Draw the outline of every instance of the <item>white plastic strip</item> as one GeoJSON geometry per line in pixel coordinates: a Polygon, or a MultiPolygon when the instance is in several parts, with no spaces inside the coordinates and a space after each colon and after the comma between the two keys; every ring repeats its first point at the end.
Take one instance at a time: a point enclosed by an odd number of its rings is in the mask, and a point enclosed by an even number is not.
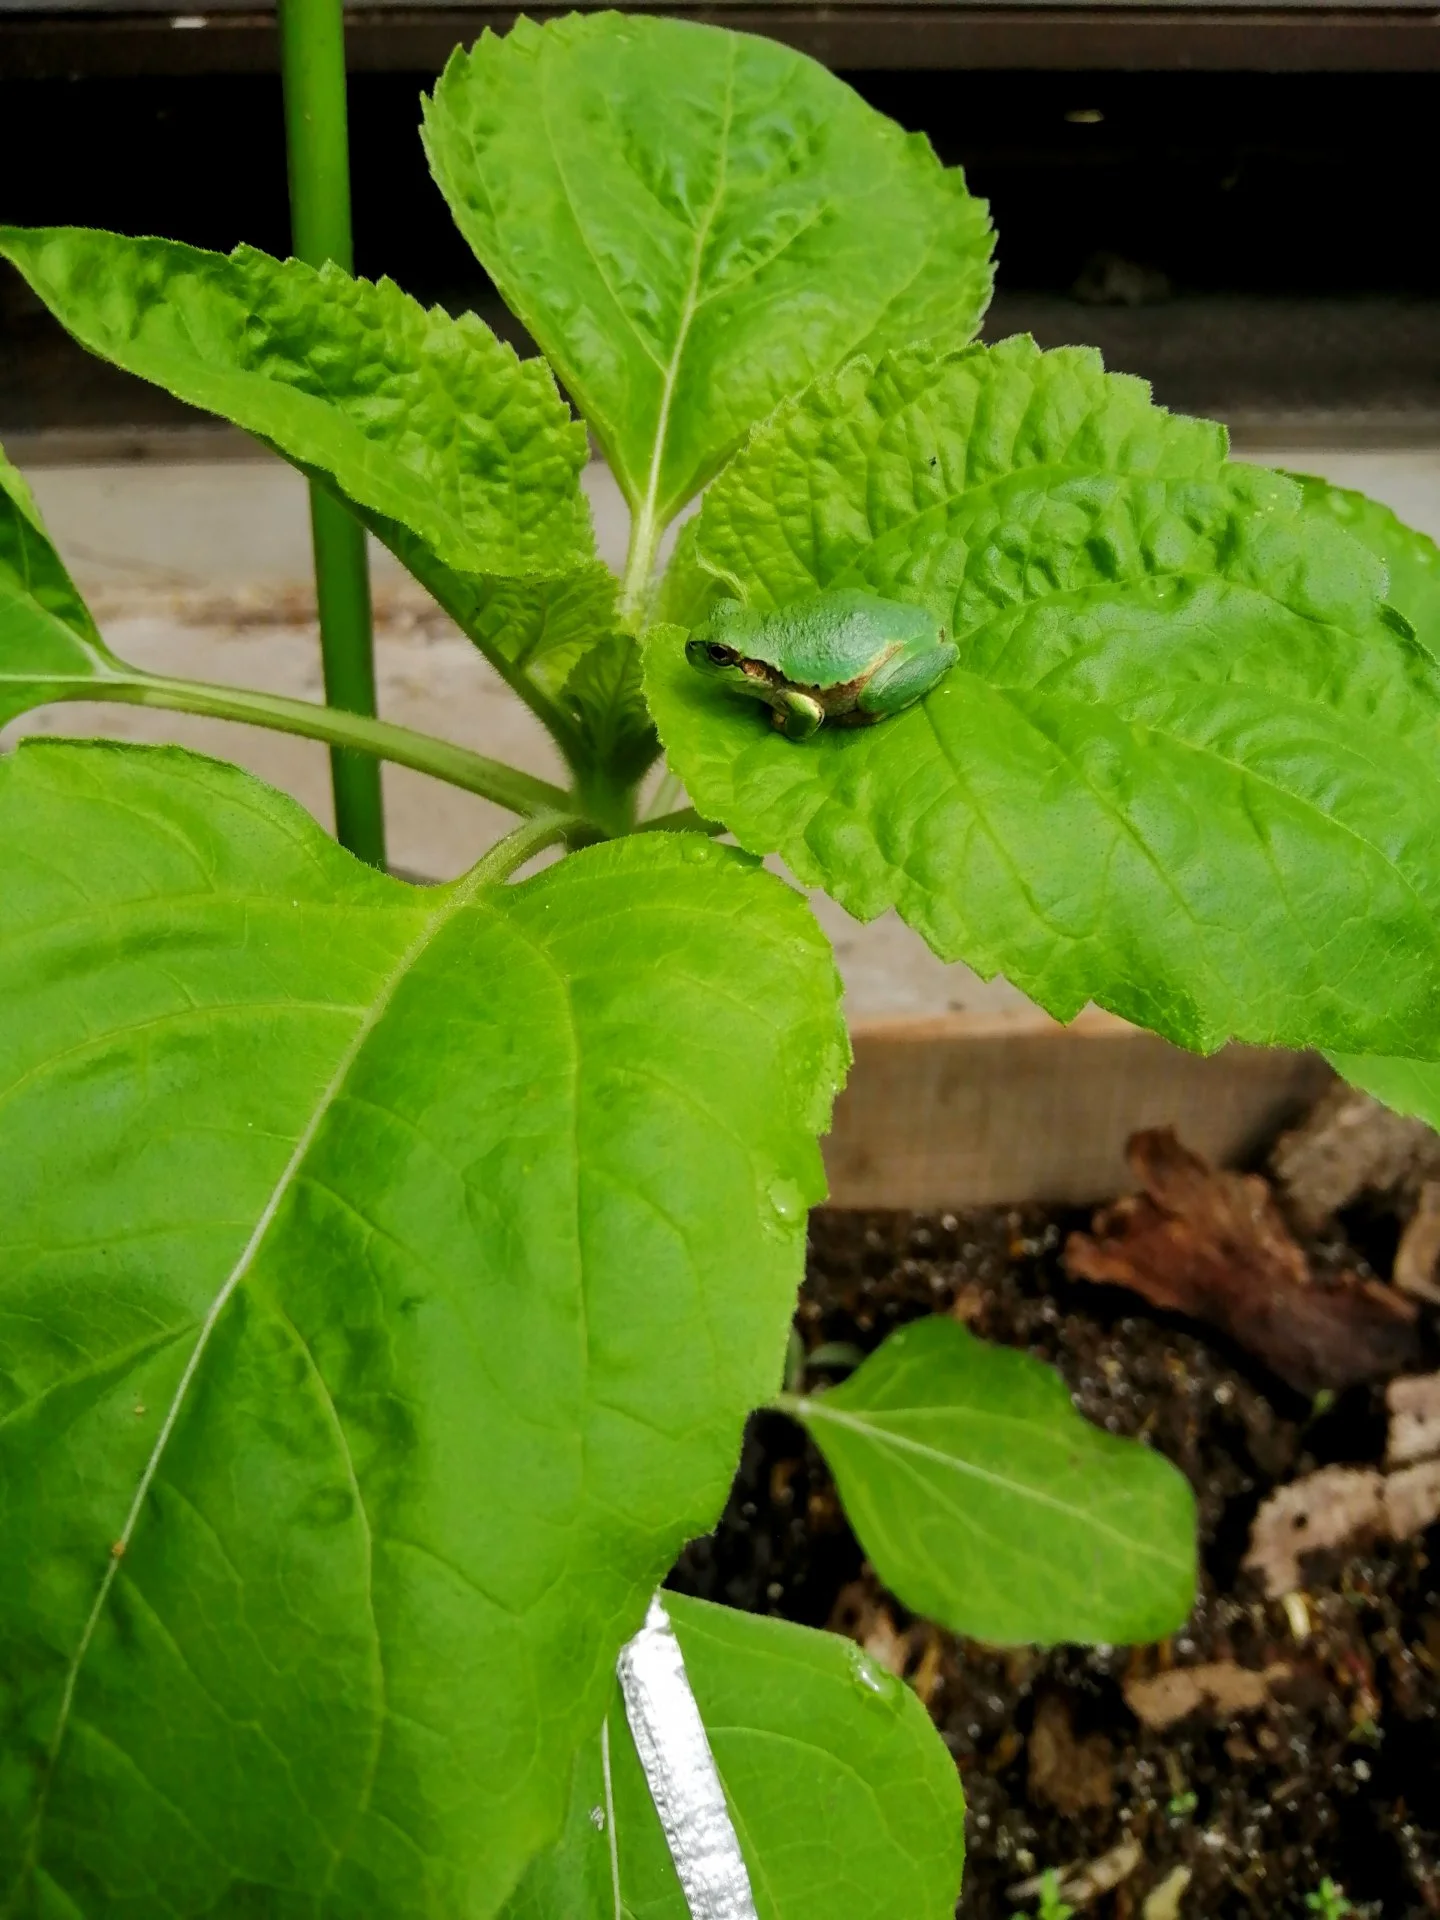
{"type": "Polygon", "coordinates": [[[686,1673],[682,1652],[659,1594],[652,1600],[644,1628],[620,1652],[618,1672],[628,1723],[691,1915],[693,1920],[757,1920],[752,1888],[700,1713],[686,1673]]]}

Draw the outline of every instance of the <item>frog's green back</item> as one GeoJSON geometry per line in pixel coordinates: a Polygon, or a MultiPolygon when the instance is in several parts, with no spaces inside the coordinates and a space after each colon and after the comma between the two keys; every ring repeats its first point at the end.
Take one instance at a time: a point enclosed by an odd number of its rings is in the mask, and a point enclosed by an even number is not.
{"type": "Polygon", "coordinates": [[[936,637],[937,623],[927,611],[851,589],[836,589],[761,616],[748,612],[738,614],[723,637],[748,657],[764,660],[796,684],[828,687],[848,681],[867,669],[877,654],[890,645],[936,637]]]}

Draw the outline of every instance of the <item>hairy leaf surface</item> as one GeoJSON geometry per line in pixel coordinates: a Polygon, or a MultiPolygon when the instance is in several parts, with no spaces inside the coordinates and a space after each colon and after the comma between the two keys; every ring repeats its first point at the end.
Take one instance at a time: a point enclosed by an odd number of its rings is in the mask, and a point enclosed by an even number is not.
{"type": "Polygon", "coordinates": [[[1179,1629],[1189,1614],[1195,1587],[1195,1502],[1187,1480],[1163,1457],[1091,1425],[1076,1412],[1058,1374],[1026,1354],[979,1341],[947,1316],[931,1316],[896,1332],[842,1385],[792,1404],[834,1471],[847,1515],[880,1576],[908,1607],[962,1633],[994,1644],[1151,1641],[1179,1629]]]}
{"type": "Polygon", "coordinates": [[[158,1915],[481,1916],[497,1910],[529,1856],[559,1833],[573,1751],[600,1720],[616,1655],[681,1541],[710,1524],[725,1495],[745,1414],[776,1380],[802,1257],[804,1209],[824,1185],[815,1140],[843,1061],[832,962],[801,900],[738,856],[690,837],[654,835],[581,853],[515,888],[410,888],[355,863],[290,802],[233,769],[173,750],[30,743],[0,765],[0,1515],[8,1556],[0,1593],[0,1896],[3,1911],[142,1920],[158,1915]]]}
{"type": "Polygon", "coordinates": [[[991,237],[985,206],[968,195],[960,171],[942,169],[923,136],[906,135],[815,62],[769,40],[689,23],[605,13],[569,16],[540,27],[522,19],[503,39],[487,33],[470,52],[456,52],[426,107],[425,136],[432,167],[461,229],[594,428],[631,506],[661,526],[705,483],[750,427],[786,396],[856,352],[938,335],[957,341],[971,336],[989,298],[991,237]]]}
{"type": "Polygon", "coordinates": [[[799,747],[768,730],[763,712],[706,685],[685,665],[680,633],[657,631],[647,651],[647,689],[668,756],[697,806],[755,852],[776,853],[864,920],[894,905],[942,957],[1006,976],[1062,1019],[1091,999],[1187,1045],[1209,1049],[1229,1038],[1440,1055],[1440,871],[1433,858],[1433,822],[1440,811],[1440,667],[1385,604],[1382,565],[1279,475],[1226,463],[1222,430],[1154,408],[1141,382],[1103,374],[1097,355],[1014,340],[988,350],[903,352],[820,383],[762,427],[708,493],[696,536],[697,557],[756,608],[785,605],[829,586],[858,586],[934,609],[961,646],[959,664],[922,704],[871,728],[827,728],[799,747]]]}
{"type": "MultiPolygon", "coordinates": [[[[912,1691],[842,1638],[668,1594],[664,1596],[746,1860],[760,1920],[952,1920],[963,1863],[964,1801],[955,1764],[912,1691]]],[[[504,1920],[690,1920],[685,1902],[629,1731],[617,1687],[607,1716],[608,1756],[597,1738],[579,1756],[564,1841],[532,1868],[504,1920]]]]}

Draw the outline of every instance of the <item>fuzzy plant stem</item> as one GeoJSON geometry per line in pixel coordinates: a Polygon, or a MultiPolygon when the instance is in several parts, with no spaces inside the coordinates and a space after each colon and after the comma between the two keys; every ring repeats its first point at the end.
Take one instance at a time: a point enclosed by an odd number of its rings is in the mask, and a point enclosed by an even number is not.
{"type": "MultiPolygon", "coordinates": [[[[286,122],[293,251],[298,258],[317,268],[331,261],[349,273],[353,267],[344,37],[342,0],[279,0],[279,25],[286,122]]],[[[364,530],[345,506],[311,482],[310,506],[325,693],[328,704],[363,717],[377,714],[370,583],[364,530]]],[[[385,866],[385,837],[380,768],[375,758],[332,746],[331,764],[337,837],[343,845],[378,868],[385,866]]]]}

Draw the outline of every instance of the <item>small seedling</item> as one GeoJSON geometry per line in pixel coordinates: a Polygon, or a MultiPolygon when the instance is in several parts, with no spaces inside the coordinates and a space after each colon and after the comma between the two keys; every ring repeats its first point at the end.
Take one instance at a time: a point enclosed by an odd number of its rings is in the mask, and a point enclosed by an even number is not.
{"type": "Polygon", "coordinates": [[[1320,1920],[1343,1920],[1347,1916],[1355,1914],[1356,1910],[1342,1888],[1326,1875],[1317,1889],[1306,1896],[1305,1905],[1308,1911],[1320,1916],[1320,1920]]]}
{"type": "Polygon", "coordinates": [[[1198,1796],[1192,1789],[1173,1795],[1167,1803],[1166,1810],[1168,1816],[1173,1819],[1186,1819],[1195,1812],[1198,1804],[1198,1796]]]}

